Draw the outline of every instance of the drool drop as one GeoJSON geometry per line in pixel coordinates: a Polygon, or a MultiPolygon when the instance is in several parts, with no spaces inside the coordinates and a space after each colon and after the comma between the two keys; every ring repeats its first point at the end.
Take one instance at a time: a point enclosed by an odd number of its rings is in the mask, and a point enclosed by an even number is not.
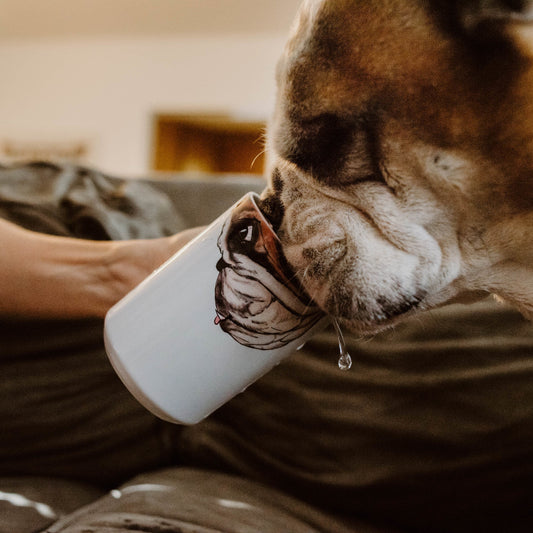
{"type": "Polygon", "coordinates": [[[346,371],[350,369],[352,365],[352,360],[350,354],[347,352],[344,338],[342,332],[338,323],[336,319],[332,317],[332,322],[338,337],[340,356],[339,355],[338,365],[341,370],[346,371]]]}

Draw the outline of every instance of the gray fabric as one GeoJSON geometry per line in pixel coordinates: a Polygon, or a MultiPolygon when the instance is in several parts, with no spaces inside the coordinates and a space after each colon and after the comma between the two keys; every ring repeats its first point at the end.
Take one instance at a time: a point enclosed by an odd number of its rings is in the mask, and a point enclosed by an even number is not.
{"type": "Polygon", "coordinates": [[[166,195],[169,200],[173,202],[174,207],[188,227],[204,226],[211,222],[248,191],[259,193],[265,188],[267,182],[262,178],[250,175],[235,177],[224,175],[213,177],[212,175],[191,177],[186,174],[179,176],[179,180],[146,180],[155,189],[166,195]]]}
{"type": "Polygon", "coordinates": [[[186,225],[179,213],[166,195],[145,182],[113,178],[91,169],[75,166],[35,162],[31,164],[9,167],[0,167],[0,216],[37,231],[97,240],[108,239],[148,238],[169,235],[185,229],[186,225]]]}

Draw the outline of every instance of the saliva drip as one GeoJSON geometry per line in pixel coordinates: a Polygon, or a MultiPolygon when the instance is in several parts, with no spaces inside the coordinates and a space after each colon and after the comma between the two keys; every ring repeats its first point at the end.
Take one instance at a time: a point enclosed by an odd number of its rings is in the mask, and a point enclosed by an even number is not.
{"type": "Polygon", "coordinates": [[[352,365],[352,360],[350,355],[346,349],[345,341],[342,332],[338,323],[336,319],[332,317],[332,322],[338,337],[340,356],[339,355],[338,365],[341,370],[346,371],[350,369],[352,365]]]}

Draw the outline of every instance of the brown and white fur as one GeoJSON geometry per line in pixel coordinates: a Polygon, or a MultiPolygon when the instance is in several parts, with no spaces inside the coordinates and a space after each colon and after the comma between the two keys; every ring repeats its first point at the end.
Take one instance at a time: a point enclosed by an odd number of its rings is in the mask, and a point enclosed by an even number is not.
{"type": "Polygon", "coordinates": [[[470,301],[492,293],[516,306],[526,317],[533,318],[533,62],[528,37],[533,2],[512,0],[305,0],[302,5],[277,71],[278,96],[267,139],[270,182],[263,199],[280,237],[287,260],[318,305],[353,330],[369,334],[395,323],[406,316],[454,301],[470,301]]]}

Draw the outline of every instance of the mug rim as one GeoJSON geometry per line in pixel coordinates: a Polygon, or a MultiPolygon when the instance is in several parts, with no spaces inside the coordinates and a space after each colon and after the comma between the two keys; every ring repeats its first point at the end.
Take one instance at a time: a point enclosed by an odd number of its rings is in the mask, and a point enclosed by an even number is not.
{"type": "Polygon", "coordinates": [[[252,191],[244,195],[249,197],[253,204],[255,209],[262,219],[266,224],[270,232],[281,246],[281,241],[276,233],[273,228],[272,224],[264,214],[260,208],[259,208],[257,200],[261,200],[261,196],[257,193],[252,191]]]}

